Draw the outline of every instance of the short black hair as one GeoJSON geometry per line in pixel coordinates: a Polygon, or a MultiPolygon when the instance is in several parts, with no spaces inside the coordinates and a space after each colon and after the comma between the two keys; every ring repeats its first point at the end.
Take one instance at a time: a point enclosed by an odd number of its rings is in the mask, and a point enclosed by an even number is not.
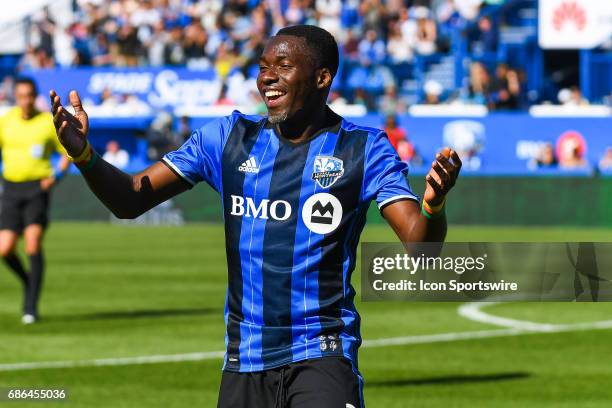
{"type": "Polygon", "coordinates": [[[327,31],[317,26],[311,25],[296,25],[287,27],[278,31],[276,35],[283,35],[299,37],[304,39],[309,47],[313,52],[318,68],[328,68],[333,78],[336,75],[339,64],[339,55],[338,46],[333,36],[327,31]]]}
{"type": "Polygon", "coordinates": [[[34,92],[34,95],[37,96],[38,94],[38,88],[36,83],[32,78],[28,77],[17,77],[15,81],[15,86],[19,85],[20,84],[27,84],[31,86],[34,92]]]}

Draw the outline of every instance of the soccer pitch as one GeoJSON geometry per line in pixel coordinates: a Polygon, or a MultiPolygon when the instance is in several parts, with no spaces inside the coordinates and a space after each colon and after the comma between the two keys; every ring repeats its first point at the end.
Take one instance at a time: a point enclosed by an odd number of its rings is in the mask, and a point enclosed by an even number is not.
{"type": "MultiPolygon", "coordinates": [[[[67,389],[69,402],[43,404],[1,401],[0,405],[44,407],[215,407],[222,361],[217,352],[224,349],[223,309],[226,283],[225,254],[222,224],[195,224],[182,227],[132,227],[85,223],[53,223],[46,239],[48,269],[41,307],[42,322],[24,328],[19,321],[21,296],[17,280],[2,266],[0,276],[0,389],[5,395],[8,388],[67,389]],[[144,357],[162,362],[134,364],[130,357],[144,357]],[[70,367],[40,368],[40,362],[53,362],[70,367]],[[93,360],[100,360],[107,365],[95,367],[93,360]],[[170,355],[184,361],[169,362],[170,355]],[[37,363],[26,368],[22,363],[37,363]]],[[[365,347],[360,351],[360,368],[366,380],[365,396],[367,407],[608,407],[612,405],[612,329],[596,328],[590,323],[612,320],[612,304],[541,303],[501,304],[484,308],[487,314],[540,323],[563,324],[568,329],[549,333],[525,333],[460,317],[457,303],[359,303],[365,347]]],[[[449,227],[449,241],[612,241],[612,230],[559,228],[449,227]]],[[[367,226],[361,241],[396,241],[392,231],[386,225],[367,226]]],[[[359,290],[359,273],[354,274],[353,285],[359,290]]]]}

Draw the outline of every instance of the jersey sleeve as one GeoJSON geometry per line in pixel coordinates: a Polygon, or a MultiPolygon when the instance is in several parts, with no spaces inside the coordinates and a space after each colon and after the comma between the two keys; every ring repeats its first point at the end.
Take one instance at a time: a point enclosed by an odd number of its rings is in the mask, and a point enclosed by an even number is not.
{"type": "Polygon", "coordinates": [[[221,157],[224,144],[227,139],[231,125],[233,121],[231,116],[211,121],[202,127],[194,131],[189,139],[177,150],[169,153],[164,156],[162,160],[170,169],[192,186],[201,181],[205,181],[218,192],[221,184],[221,157]]]}
{"type": "Polygon", "coordinates": [[[407,178],[408,172],[408,165],[404,162],[402,162],[396,152],[393,148],[384,132],[380,132],[379,134],[369,140],[366,149],[366,154],[364,168],[364,185],[362,191],[362,200],[368,202],[372,200],[376,200],[378,206],[381,211],[386,206],[395,202],[405,200],[412,200],[419,201],[419,198],[412,192],[407,178]]]}

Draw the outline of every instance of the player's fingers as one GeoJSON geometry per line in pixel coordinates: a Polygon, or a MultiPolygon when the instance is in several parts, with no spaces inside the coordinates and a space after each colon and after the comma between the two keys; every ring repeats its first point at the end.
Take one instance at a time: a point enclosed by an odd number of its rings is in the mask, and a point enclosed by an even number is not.
{"type": "Polygon", "coordinates": [[[450,162],[448,158],[441,154],[438,154],[436,157],[437,162],[442,166],[449,175],[453,173],[454,171],[454,167],[452,163],[450,162]]]}
{"type": "Polygon", "coordinates": [[[84,111],[83,110],[82,105],[80,97],[77,92],[78,91],[72,90],[69,95],[69,99],[71,104],[76,112],[84,111]]]}
{"type": "Polygon", "coordinates": [[[446,184],[450,180],[450,176],[446,170],[442,168],[439,162],[433,162],[432,167],[432,168],[436,173],[438,176],[440,180],[442,185],[446,184]]]}
{"type": "Polygon", "coordinates": [[[61,126],[62,116],[62,112],[64,111],[61,106],[55,110],[55,113],[53,117],[53,121],[56,129],[59,129],[60,124],[61,126]]]}
{"type": "Polygon", "coordinates": [[[458,174],[462,166],[462,162],[459,156],[456,151],[452,150],[451,151],[451,157],[457,173],[458,174]]]}
{"type": "Polygon", "coordinates": [[[59,96],[57,95],[55,95],[51,97],[52,110],[51,108],[51,110],[53,114],[55,114],[57,110],[61,105],[61,101],[59,96]]]}
{"type": "Polygon", "coordinates": [[[444,194],[443,190],[440,184],[439,185],[431,174],[426,177],[426,181],[432,188],[438,196],[443,196],[444,194]]]}
{"type": "Polygon", "coordinates": [[[60,126],[57,133],[58,133],[58,135],[61,139],[63,136],[64,132],[68,125],[68,123],[67,121],[63,121],[60,126]]]}
{"type": "Polygon", "coordinates": [[[429,171],[427,175],[433,177],[434,179],[437,183],[441,183],[442,181],[436,171],[433,170],[433,166],[437,163],[435,161],[431,163],[432,168],[429,171]]]}
{"type": "MultiPolygon", "coordinates": [[[[52,106],[53,107],[55,104],[55,98],[57,95],[56,93],[52,88],[49,92],[50,101],[52,106]]],[[[54,111],[53,108],[52,109],[52,111],[54,111]]]]}

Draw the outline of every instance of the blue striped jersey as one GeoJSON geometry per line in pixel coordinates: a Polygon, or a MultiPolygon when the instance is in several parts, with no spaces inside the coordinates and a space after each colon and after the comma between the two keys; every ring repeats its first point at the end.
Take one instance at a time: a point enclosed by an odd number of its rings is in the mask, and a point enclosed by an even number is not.
{"type": "Polygon", "coordinates": [[[306,142],[294,143],[278,135],[266,118],[246,116],[236,111],[230,116],[212,121],[195,131],[181,148],[164,156],[163,162],[192,186],[203,180],[220,194],[223,208],[228,275],[228,286],[225,309],[226,343],[225,370],[243,372],[260,371],[307,359],[329,356],[346,356],[357,371],[357,350],[360,344],[360,318],[354,306],[355,291],[349,282],[356,263],[356,249],[370,202],[374,199],[380,208],[400,200],[418,200],[407,183],[407,165],[400,161],[383,131],[355,125],[338,117],[338,123],[317,133],[306,142]]]}

